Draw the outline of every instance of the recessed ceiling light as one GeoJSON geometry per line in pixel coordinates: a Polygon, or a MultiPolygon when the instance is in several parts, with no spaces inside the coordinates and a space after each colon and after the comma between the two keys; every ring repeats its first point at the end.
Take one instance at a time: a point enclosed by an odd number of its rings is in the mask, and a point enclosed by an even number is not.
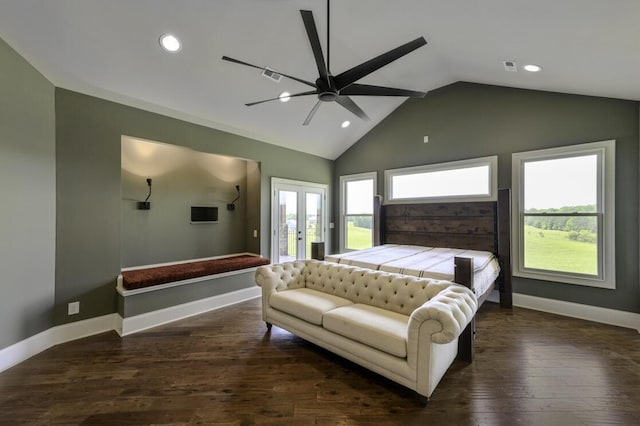
{"type": "Polygon", "coordinates": [[[163,34],[159,40],[161,47],[165,50],[173,53],[177,52],[181,50],[181,44],[179,40],[175,36],[171,34],[163,34]]]}
{"type": "Polygon", "coordinates": [[[286,92],[282,92],[279,96],[280,101],[282,102],[286,102],[290,100],[290,93],[285,91],[286,92]]]}
{"type": "Polygon", "coordinates": [[[524,70],[531,72],[538,72],[542,70],[542,67],[538,65],[532,64],[528,64],[523,67],[524,70]]]}
{"type": "Polygon", "coordinates": [[[342,128],[346,128],[350,125],[350,121],[346,120],[347,121],[344,121],[341,125],[342,128]]]}

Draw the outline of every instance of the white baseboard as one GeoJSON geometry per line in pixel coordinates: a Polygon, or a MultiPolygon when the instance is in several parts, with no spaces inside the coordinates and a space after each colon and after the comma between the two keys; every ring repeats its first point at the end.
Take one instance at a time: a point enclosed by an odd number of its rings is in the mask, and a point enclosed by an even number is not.
{"type": "Polygon", "coordinates": [[[49,329],[0,350],[0,373],[53,346],[97,334],[113,330],[122,336],[130,334],[163,324],[227,306],[261,296],[261,289],[256,286],[156,311],[124,319],[116,313],[53,327],[49,329]]]}
{"type": "MultiPolygon", "coordinates": [[[[53,346],[70,341],[113,330],[123,336],[181,319],[196,315],[261,296],[261,289],[256,286],[236,291],[124,319],[116,313],[54,327],[0,350],[0,373],[13,366],[53,346]]],[[[513,298],[515,306],[608,324],[637,330],[640,334],[640,314],[526,295],[514,293],[513,298]]]]}
{"type": "Polygon", "coordinates": [[[633,329],[637,330],[640,334],[640,314],[587,305],[532,296],[523,294],[513,293],[513,302],[514,306],[526,308],[576,318],[633,329]]]}
{"type": "Polygon", "coordinates": [[[118,333],[122,336],[128,335],[151,328],[171,322],[207,312],[255,298],[261,296],[261,290],[258,286],[247,288],[179,305],[174,306],[159,310],[122,319],[123,318],[116,314],[120,323],[115,328],[118,333]]]}
{"type": "Polygon", "coordinates": [[[70,341],[113,330],[118,317],[116,313],[89,319],[53,327],[40,333],[0,350],[0,372],[4,371],[9,368],[53,346],[70,341]]]}

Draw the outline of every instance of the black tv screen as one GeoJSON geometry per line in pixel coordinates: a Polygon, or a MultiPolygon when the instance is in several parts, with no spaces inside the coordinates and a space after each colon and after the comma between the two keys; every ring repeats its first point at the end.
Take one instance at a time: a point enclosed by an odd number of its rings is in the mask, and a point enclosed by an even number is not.
{"type": "Polygon", "coordinates": [[[191,206],[191,223],[218,222],[218,207],[211,207],[191,206]]]}

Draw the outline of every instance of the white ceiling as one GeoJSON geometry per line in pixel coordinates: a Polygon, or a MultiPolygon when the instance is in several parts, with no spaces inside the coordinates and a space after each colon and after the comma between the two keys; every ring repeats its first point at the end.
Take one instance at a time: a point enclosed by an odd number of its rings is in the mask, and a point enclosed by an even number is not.
{"type": "MultiPolygon", "coordinates": [[[[308,90],[308,86],[286,79],[277,84],[260,76],[261,71],[220,60],[225,55],[312,81],[317,78],[317,71],[299,11],[312,9],[326,56],[326,1],[315,0],[0,0],[0,36],[57,86],[105,98],[334,160],[403,102],[404,98],[352,97],[372,119],[364,123],[335,103],[323,104],[309,127],[301,124],[316,101],[313,96],[246,107],[244,103],[274,97],[284,90],[294,93],[308,90]],[[169,54],[159,48],[158,37],[167,31],[178,36],[184,44],[180,54],[169,54]],[[347,118],[353,124],[345,130],[339,126],[347,118]]],[[[422,35],[430,43],[363,79],[364,83],[427,91],[458,81],[466,81],[570,93],[640,100],[640,0],[334,0],[331,4],[331,68],[334,75],[422,35]],[[501,62],[514,59],[520,67],[531,62],[545,67],[542,73],[506,73],[501,62]]]]}

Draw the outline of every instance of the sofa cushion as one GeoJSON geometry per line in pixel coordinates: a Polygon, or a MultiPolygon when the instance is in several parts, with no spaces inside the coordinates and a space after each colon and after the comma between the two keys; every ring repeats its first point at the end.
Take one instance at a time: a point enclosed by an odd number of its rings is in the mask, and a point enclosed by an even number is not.
{"type": "Polygon", "coordinates": [[[354,304],[331,310],[324,314],[323,321],[323,327],[328,330],[398,357],[406,357],[407,328],[409,320],[409,316],[363,304],[354,304]]]}
{"type": "Polygon", "coordinates": [[[353,304],[349,300],[336,296],[311,289],[304,288],[280,291],[272,294],[269,298],[269,305],[274,308],[291,315],[317,325],[322,325],[323,314],[326,312],[336,308],[353,304]]]}

